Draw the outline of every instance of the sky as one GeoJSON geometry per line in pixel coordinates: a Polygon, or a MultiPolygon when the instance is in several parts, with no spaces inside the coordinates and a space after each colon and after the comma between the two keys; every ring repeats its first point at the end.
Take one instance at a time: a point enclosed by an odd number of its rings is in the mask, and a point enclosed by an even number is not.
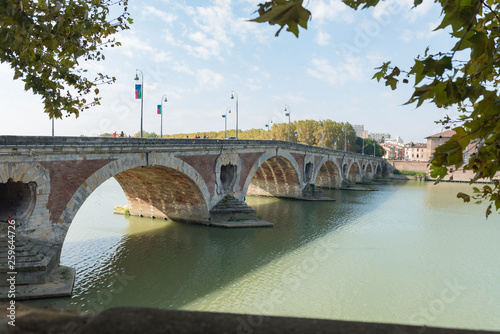
{"type": "MultiPolygon", "coordinates": [[[[229,129],[234,129],[236,120],[236,101],[230,99],[232,90],[238,94],[238,129],[263,128],[270,121],[277,123],[288,122],[284,109],[288,106],[292,120],[325,119],[363,125],[366,131],[400,136],[406,142],[425,142],[425,137],[445,130],[436,121],[453,112],[440,109],[427,103],[416,109],[414,105],[403,105],[412,95],[412,81],[395,91],[372,79],[376,67],[389,60],[402,69],[409,69],[415,57],[429,46],[431,52],[448,51],[453,44],[447,32],[434,30],[440,22],[440,8],[431,0],[424,0],[422,5],[413,10],[411,0],[386,0],[374,9],[354,11],[339,0],[304,0],[313,15],[306,30],[301,29],[299,38],[284,30],[276,37],[277,26],[247,21],[256,17],[258,0],[207,0],[201,1],[165,0],[129,0],[129,10],[134,21],[131,29],[117,34],[116,39],[122,43],[121,47],[105,50],[106,61],[80,63],[83,67],[95,72],[102,72],[117,78],[114,84],[100,87],[101,105],[83,111],[79,117],[64,117],[55,121],[55,136],[94,136],[115,131],[133,135],[140,130],[141,104],[134,93],[136,69],[142,70],[144,82],[144,131],[160,133],[161,117],[156,114],[156,108],[165,94],[168,101],[163,104],[163,134],[187,133],[224,130],[223,114],[231,107],[227,122],[229,129]]],[[[51,135],[52,124],[39,97],[25,91],[23,81],[13,79],[14,73],[9,64],[0,64],[1,135],[51,135]]]]}

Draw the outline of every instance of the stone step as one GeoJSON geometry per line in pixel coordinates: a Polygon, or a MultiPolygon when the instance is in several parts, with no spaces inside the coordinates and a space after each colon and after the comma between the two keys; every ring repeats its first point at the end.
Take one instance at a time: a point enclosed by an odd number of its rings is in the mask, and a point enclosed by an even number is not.
{"type": "Polygon", "coordinates": [[[0,237],[0,286],[5,286],[9,283],[6,280],[9,272],[17,272],[16,284],[22,285],[25,284],[39,284],[46,283],[53,270],[58,266],[61,248],[60,246],[36,240],[16,237],[15,242],[15,264],[8,261],[8,255],[9,245],[7,237],[0,237]]]}
{"type": "Polygon", "coordinates": [[[241,201],[229,195],[224,198],[210,211],[211,221],[245,220],[256,219],[256,211],[252,208],[241,201]]]}

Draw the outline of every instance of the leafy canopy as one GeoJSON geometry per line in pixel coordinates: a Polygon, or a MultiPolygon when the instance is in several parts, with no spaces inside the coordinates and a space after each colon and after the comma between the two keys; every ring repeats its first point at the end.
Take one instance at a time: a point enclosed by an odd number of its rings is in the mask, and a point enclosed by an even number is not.
{"type": "MultiPolygon", "coordinates": [[[[399,82],[408,83],[411,79],[415,90],[406,104],[416,104],[417,108],[425,102],[433,103],[439,108],[455,108],[461,113],[457,119],[453,119],[448,116],[437,122],[447,129],[453,129],[456,133],[445,143],[437,148],[431,160],[431,175],[439,180],[448,174],[448,167],[458,168],[462,167],[475,173],[472,183],[481,178],[493,180],[493,186],[485,186],[481,189],[475,187],[473,197],[460,192],[457,196],[467,202],[474,198],[479,202],[483,200],[490,201],[485,216],[491,214],[493,206],[496,210],[500,209],[500,182],[494,179],[495,175],[500,169],[500,97],[499,93],[500,73],[500,0],[466,0],[460,1],[434,0],[442,9],[442,20],[435,30],[447,30],[456,43],[451,50],[443,50],[435,54],[429,54],[429,49],[425,50],[424,55],[415,57],[413,66],[405,71],[387,61],[379,67],[373,78],[383,82],[393,90],[397,89],[399,82]],[[465,161],[462,153],[467,149],[473,153],[465,161]]],[[[300,7],[288,12],[286,16],[279,14],[278,7],[283,10],[287,6],[303,6],[301,1],[272,1],[272,10],[262,12],[262,8],[269,8],[269,2],[260,5],[259,17],[253,21],[262,22],[267,21],[271,24],[278,24],[282,27],[287,23],[290,27],[304,18],[300,7]]],[[[345,4],[356,10],[379,5],[380,0],[342,0],[345,4]]],[[[421,5],[422,0],[414,0],[414,7],[421,5]]],[[[297,37],[299,32],[292,31],[297,37]]]]}
{"type": "Polygon", "coordinates": [[[127,11],[127,1],[121,0],[37,0],[33,1],[23,0],[0,0],[0,62],[7,63],[14,69],[14,79],[20,79],[25,82],[25,90],[31,90],[42,97],[45,111],[51,117],[61,118],[64,110],[68,115],[74,114],[78,117],[80,111],[92,105],[99,104],[99,90],[96,85],[114,82],[115,78],[100,73],[92,80],[85,76],[86,71],[80,67],[80,61],[95,60],[99,61],[105,58],[102,52],[104,47],[113,47],[121,44],[110,36],[121,30],[127,29],[132,22],[127,11]],[[113,19],[109,19],[110,9],[113,5],[123,9],[122,14],[113,19]],[[84,96],[92,92],[96,95],[89,103],[84,96]]]}

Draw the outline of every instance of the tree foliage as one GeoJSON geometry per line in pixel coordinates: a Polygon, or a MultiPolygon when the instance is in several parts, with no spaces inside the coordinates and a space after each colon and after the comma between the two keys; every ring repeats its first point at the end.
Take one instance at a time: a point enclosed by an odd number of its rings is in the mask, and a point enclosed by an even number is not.
{"type": "MultiPolygon", "coordinates": [[[[361,153],[361,149],[357,142],[359,140],[351,124],[347,123],[341,123],[330,120],[321,121],[309,120],[298,120],[290,123],[290,141],[296,143],[327,148],[361,153]]],[[[274,123],[269,130],[265,129],[259,129],[239,130],[238,139],[263,140],[275,140],[288,141],[288,123],[274,123]]],[[[164,135],[164,138],[191,138],[208,136],[211,139],[224,139],[224,131],[211,131],[209,132],[185,133],[180,133],[169,135],[164,135]]],[[[235,137],[235,129],[227,130],[226,137],[235,137]]],[[[380,146],[376,143],[377,147],[376,156],[383,156],[383,149],[379,150],[380,146]]],[[[365,148],[365,154],[370,151],[373,155],[373,148],[371,151],[367,150],[368,145],[373,145],[371,138],[365,148]]],[[[137,132],[133,137],[139,137],[141,132],[137,132]]],[[[152,137],[146,135],[143,137],[152,137]]],[[[155,136],[159,136],[151,132],[155,136]]]]}
{"type": "Polygon", "coordinates": [[[382,157],[384,156],[385,152],[384,148],[374,139],[372,138],[362,138],[358,137],[356,141],[357,147],[358,145],[358,151],[357,149],[356,153],[363,153],[366,155],[374,156],[373,155],[375,149],[375,156],[382,157]]]}
{"type": "MultiPolygon", "coordinates": [[[[413,67],[404,70],[388,61],[381,65],[373,78],[383,82],[394,90],[401,82],[406,83],[412,82],[415,90],[406,104],[415,104],[417,108],[425,102],[433,103],[439,108],[455,108],[461,113],[456,120],[446,116],[436,123],[442,124],[445,129],[453,129],[456,133],[444,144],[438,147],[430,161],[431,167],[431,176],[440,179],[447,175],[450,167],[456,169],[462,167],[475,173],[471,183],[481,178],[493,180],[493,186],[483,186],[482,190],[476,188],[472,197],[479,201],[486,200],[490,202],[486,212],[486,217],[490,214],[493,206],[500,210],[500,182],[494,178],[500,169],[500,96],[499,92],[500,72],[500,0],[476,0],[460,1],[434,0],[442,9],[441,22],[435,30],[446,30],[456,42],[453,48],[432,53],[428,49],[414,59],[413,67]],[[463,158],[463,152],[470,144],[478,147],[465,162],[463,158]]],[[[377,6],[380,0],[343,0],[344,3],[354,9],[361,9],[377,6]]],[[[471,196],[461,193],[457,196],[467,202],[471,200],[471,196]]],[[[415,8],[421,4],[423,0],[414,0],[415,8]]],[[[300,19],[299,15],[288,17],[292,21],[300,19]]],[[[259,22],[270,17],[261,15],[259,22]]]]}
{"type": "Polygon", "coordinates": [[[80,111],[92,105],[99,104],[97,85],[114,82],[116,78],[100,73],[93,79],[86,78],[86,71],[80,65],[80,61],[97,60],[104,60],[103,48],[121,45],[110,36],[121,30],[127,29],[132,22],[127,11],[127,0],[74,0],[70,1],[44,0],[0,0],[0,61],[10,64],[14,72],[14,79],[21,79],[25,84],[25,90],[31,90],[42,97],[45,111],[51,117],[61,118],[64,111],[68,115],[74,114],[77,118],[80,111]],[[122,14],[113,19],[109,19],[110,9],[113,5],[123,9],[122,14]],[[92,93],[96,96],[88,102],[85,96],[92,93]]]}
{"type": "Polygon", "coordinates": [[[272,0],[258,5],[259,9],[255,12],[258,12],[259,16],[251,21],[260,22],[260,23],[267,22],[272,25],[278,24],[280,27],[275,35],[277,37],[286,24],[288,26],[287,31],[292,32],[297,38],[299,35],[299,25],[303,28],[307,29],[307,23],[311,15],[310,11],[303,7],[303,0],[272,0]]]}

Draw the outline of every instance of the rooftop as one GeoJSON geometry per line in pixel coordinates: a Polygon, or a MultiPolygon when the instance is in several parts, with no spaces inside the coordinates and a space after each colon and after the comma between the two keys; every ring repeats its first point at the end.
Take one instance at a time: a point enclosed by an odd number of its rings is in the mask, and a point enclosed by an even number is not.
{"type": "Polygon", "coordinates": [[[449,130],[439,133],[426,137],[426,139],[429,138],[451,138],[456,132],[453,130],[449,130]]]}

